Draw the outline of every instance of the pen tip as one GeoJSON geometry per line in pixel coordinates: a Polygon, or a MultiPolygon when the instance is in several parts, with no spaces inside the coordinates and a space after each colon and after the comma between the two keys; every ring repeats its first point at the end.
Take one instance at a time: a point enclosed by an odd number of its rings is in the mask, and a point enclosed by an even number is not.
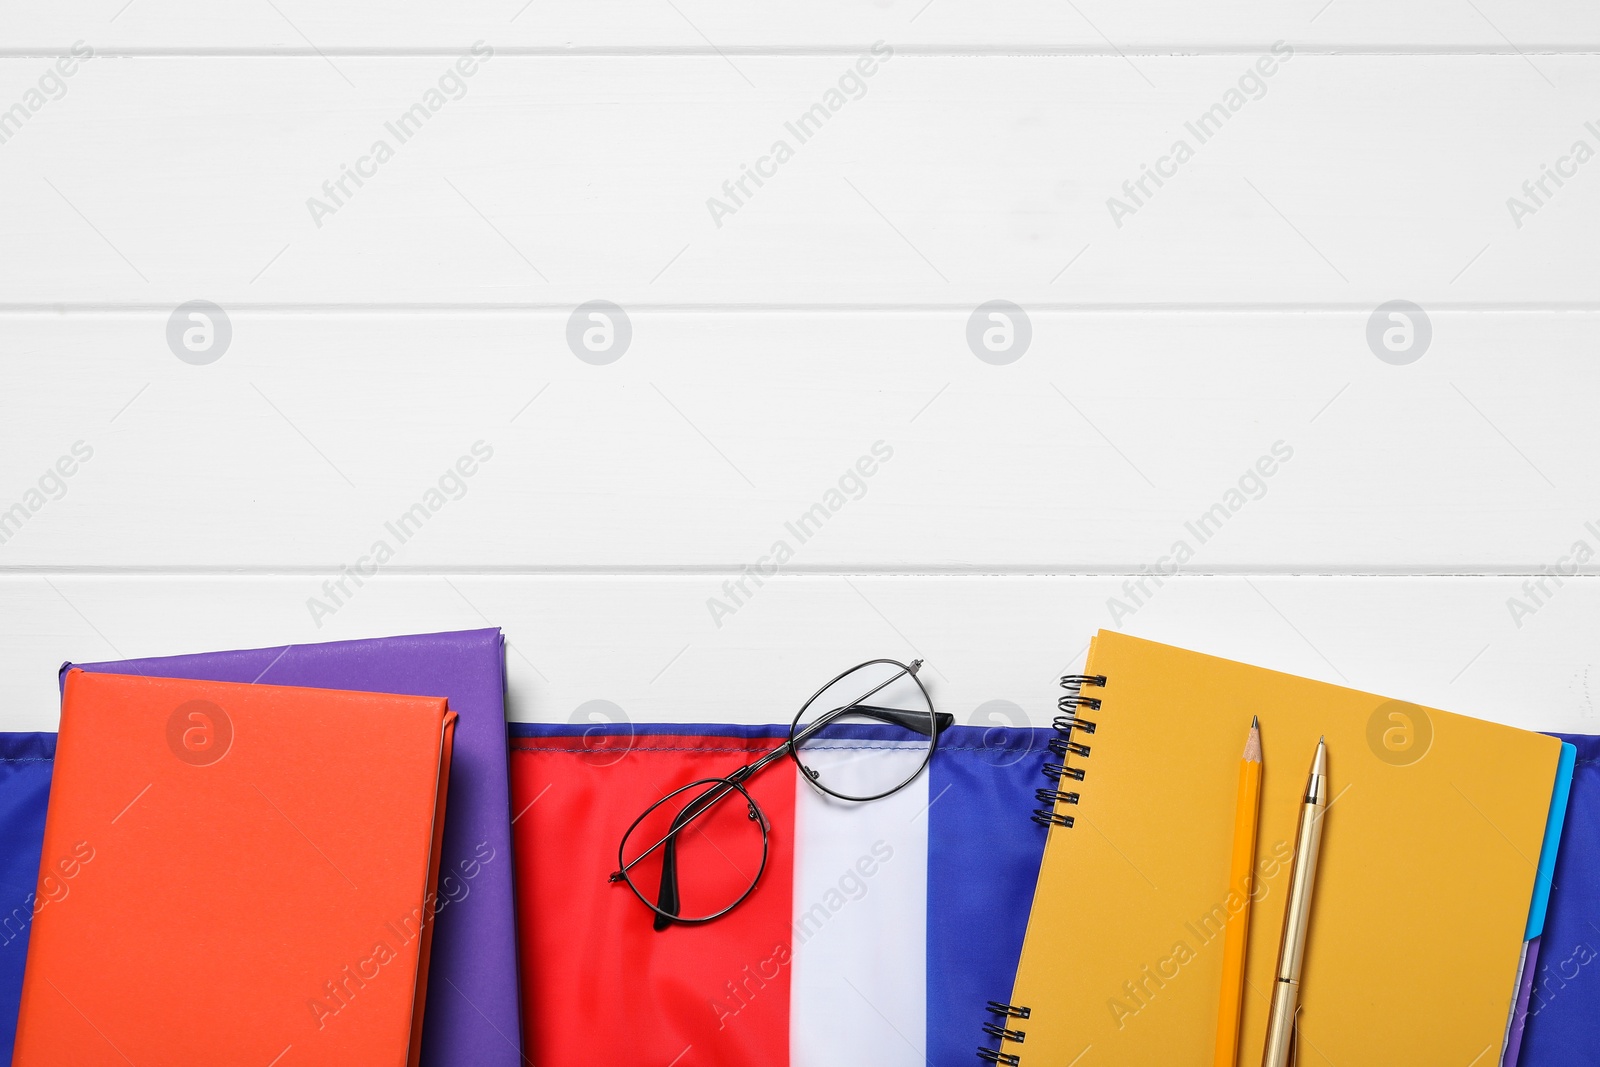
{"type": "Polygon", "coordinates": [[[1253,714],[1251,728],[1254,729],[1259,729],[1259,721],[1258,716],[1254,715],[1253,714]]]}

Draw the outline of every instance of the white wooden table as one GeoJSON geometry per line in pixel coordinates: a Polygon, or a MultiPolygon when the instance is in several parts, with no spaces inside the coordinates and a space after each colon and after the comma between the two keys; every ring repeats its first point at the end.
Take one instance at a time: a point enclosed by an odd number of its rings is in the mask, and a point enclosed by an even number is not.
{"type": "Polygon", "coordinates": [[[1600,11],[1572,1],[1143,3],[929,0],[757,5],[661,0],[424,3],[15,0],[0,18],[0,727],[53,729],[59,662],[500,624],[510,637],[513,713],[521,719],[780,721],[829,673],[868,655],[925,656],[937,701],[963,721],[1047,723],[1060,674],[1103,626],[1535,728],[1598,732],[1594,552],[1600,549],[1600,302],[1595,291],[1600,139],[1600,11]]]}

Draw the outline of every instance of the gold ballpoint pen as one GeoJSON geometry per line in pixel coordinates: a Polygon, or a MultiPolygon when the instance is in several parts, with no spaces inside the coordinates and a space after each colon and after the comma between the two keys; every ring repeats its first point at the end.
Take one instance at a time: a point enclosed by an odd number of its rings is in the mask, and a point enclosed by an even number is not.
{"type": "Polygon", "coordinates": [[[1312,898],[1321,842],[1323,817],[1328,804],[1327,757],[1325,739],[1319,739],[1302,804],[1279,958],[1271,996],[1271,1007],[1262,1063],[1264,1067],[1287,1067],[1296,1048],[1301,974],[1308,937],[1312,898]]]}

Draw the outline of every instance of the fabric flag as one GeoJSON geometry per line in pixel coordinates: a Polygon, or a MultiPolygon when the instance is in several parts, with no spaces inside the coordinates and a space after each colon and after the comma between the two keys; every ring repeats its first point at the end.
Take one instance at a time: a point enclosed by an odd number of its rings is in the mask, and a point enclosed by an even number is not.
{"type": "Polygon", "coordinates": [[[11,1065],[29,936],[35,910],[53,901],[59,903],[71,893],[71,883],[55,879],[46,886],[42,899],[38,892],[45,817],[52,775],[56,738],[55,733],[0,733],[0,1064],[11,1065]]]}
{"type": "MultiPolygon", "coordinates": [[[[653,802],[698,779],[724,776],[782,743],[787,727],[632,726],[624,723],[590,727],[514,724],[510,767],[528,1058],[544,1067],[599,1063],[655,1063],[667,1067],[847,1067],[853,1063],[890,1067],[977,1063],[986,1001],[1010,990],[1044,842],[1044,831],[1030,820],[1050,731],[952,726],[942,737],[927,769],[903,790],[881,800],[847,804],[825,797],[802,780],[792,760],[775,762],[748,783],[749,794],[770,823],[764,872],[751,895],[727,916],[704,925],[653,929],[653,914],[623,883],[610,883],[624,832],[653,802]]],[[[734,820],[745,818],[742,803],[729,806],[734,820]]],[[[727,861],[751,871],[743,856],[727,861]]]]}

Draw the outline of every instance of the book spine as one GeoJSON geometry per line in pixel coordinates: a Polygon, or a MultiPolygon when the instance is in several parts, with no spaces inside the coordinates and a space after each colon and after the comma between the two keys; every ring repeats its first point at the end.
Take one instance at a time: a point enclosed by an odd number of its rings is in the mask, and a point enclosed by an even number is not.
{"type": "MultiPolygon", "coordinates": [[[[1061,809],[1079,804],[1080,792],[1067,784],[1085,782],[1086,769],[1076,762],[1091,758],[1091,746],[1074,735],[1088,736],[1095,734],[1097,722],[1082,717],[1085,711],[1100,711],[1102,698],[1083,694],[1084,687],[1105,688],[1108,682],[1104,675],[1070,674],[1061,678],[1061,685],[1067,692],[1057,700],[1059,714],[1052,723],[1056,735],[1048,744],[1049,751],[1061,762],[1047,762],[1042,770],[1050,785],[1036,790],[1035,797],[1042,806],[1032,812],[1032,821],[1046,828],[1073,828],[1074,818],[1061,809]]],[[[1030,1006],[988,1001],[987,1011],[996,1018],[983,1024],[984,1034],[999,1041],[999,1047],[980,1046],[976,1052],[982,1061],[1002,1067],[1021,1067],[1022,1053],[1005,1051],[1007,1041],[1019,1045],[1025,1042],[1026,1030],[1019,1027],[1017,1021],[1031,1018],[1030,1006]]]]}

